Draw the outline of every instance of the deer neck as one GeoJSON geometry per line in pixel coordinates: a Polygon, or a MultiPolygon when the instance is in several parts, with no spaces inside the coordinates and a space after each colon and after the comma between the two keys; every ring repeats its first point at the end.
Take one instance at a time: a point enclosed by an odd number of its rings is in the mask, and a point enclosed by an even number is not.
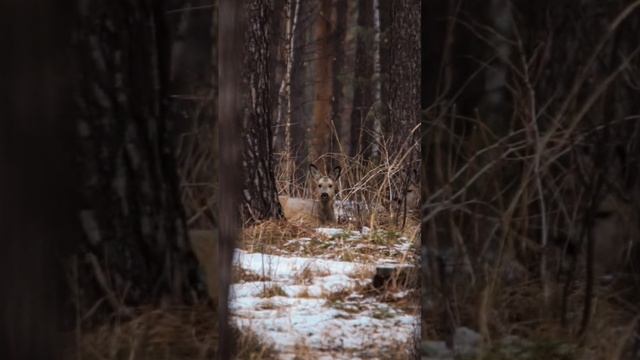
{"type": "Polygon", "coordinates": [[[335,222],[335,216],[333,206],[335,201],[331,200],[326,201],[316,200],[315,203],[317,214],[318,219],[321,224],[332,223],[330,222],[335,222]]]}

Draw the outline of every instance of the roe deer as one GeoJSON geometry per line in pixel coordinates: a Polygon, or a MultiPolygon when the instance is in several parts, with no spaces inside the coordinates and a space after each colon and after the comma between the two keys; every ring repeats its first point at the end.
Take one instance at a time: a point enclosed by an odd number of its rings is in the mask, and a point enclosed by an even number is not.
{"type": "Polygon", "coordinates": [[[309,168],[314,180],[315,194],[314,199],[309,199],[283,196],[279,196],[279,200],[282,206],[285,218],[290,221],[297,220],[310,220],[319,222],[322,225],[335,222],[336,220],[334,209],[334,202],[337,191],[337,181],[341,173],[341,166],[336,166],[332,171],[332,176],[326,176],[322,175],[315,165],[311,164],[309,168]]]}

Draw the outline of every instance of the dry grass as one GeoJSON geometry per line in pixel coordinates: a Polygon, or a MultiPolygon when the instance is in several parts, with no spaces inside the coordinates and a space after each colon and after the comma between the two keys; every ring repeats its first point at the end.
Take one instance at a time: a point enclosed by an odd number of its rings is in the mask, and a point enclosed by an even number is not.
{"type": "Polygon", "coordinates": [[[277,296],[282,296],[286,297],[287,295],[286,293],[280,286],[276,285],[269,285],[262,290],[258,296],[258,297],[269,298],[277,296]]]}
{"type": "MultiPolygon", "coordinates": [[[[113,360],[170,359],[210,359],[214,357],[218,346],[217,314],[207,306],[199,305],[191,307],[177,307],[162,309],[145,307],[136,309],[136,314],[132,320],[126,321],[114,320],[95,329],[77,335],[78,343],[68,352],[68,358],[79,359],[113,360]]],[[[274,358],[273,349],[263,343],[250,331],[240,331],[233,329],[238,332],[236,339],[238,339],[236,359],[265,359],[274,358]]]]}
{"type": "Polygon", "coordinates": [[[244,229],[242,247],[249,252],[258,252],[275,255],[311,257],[318,257],[328,259],[365,263],[375,263],[382,259],[404,263],[411,263],[416,261],[416,250],[419,234],[419,225],[407,227],[401,232],[397,230],[380,228],[354,240],[349,234],[353,227],[345,227],[345,233],[331,237],[315,232],[312,228],[291,224],[285,221],[270,220],[244,229]],[[407,242],[410,250],[406,251],[407,242]]]}
{"type": "Polygon", "coordinates": [[[514,335],[527,340],[527,344],[520,349],[522,359],[626,359],[622,355],[632,339],[632,331],[638,319],[637,310],[620,306],[619,299],[611,296],[609,292],[602,289],[601,294],[596,296],[590,327],[583,338],[578,334],[584,299],[584,282],[576,284],[568,299],[567,326],[563,326],[560,320],[560,303],[562,296],[562,283],[552,283],[552,298],[548,306],[544,306],[545,301],[539,281],[529,282],[502,286],[489,294],[485,291],[465,288],[463,284],[453,291],[455,295],[448,309],[440,307],[442,303],[436,301],[436,307],[426,310],[428,330],[424,338],[437,339],[446,339],[448,330],[446,323],[451,320],[445,316],[449,312],[456,323],[478,329],[486,329],[485,338],[489,340],[486,354],[481,358],[486,360],[501,359],[513,359],[501,353],[504,346],[500,342],[505,336],[514,335]],[[486,299],[490,304],[483,304],[482,299],[486,299]]]}
{"type": "Polygon", "coordinates": [[[253,272],[234,265],[232,269],[232,283],[252,282],[261,281],[268,281],[272,280],[269,277],[262,274],[257,274],[253,272]]]}
{"type": "Polygon", "coordinates": [[[330,275],[330,271],[320,269],[312,270],[309,264],[294,274],[294,280],[296,284],[305,285],[310,285],[315,277],[322,277],[330,275]]]}
{"type": "Polygon", "coordinates": [[[245,227],[242,234],[242,241],[240,246],[250,252],[255,252],[260,251],[265,248],[282,246],[286,240],[300,238],[310,237],[314,236],[314,231],[309,227],[294,224],[285,220],[269,220],[249,227],[245,227]]]}

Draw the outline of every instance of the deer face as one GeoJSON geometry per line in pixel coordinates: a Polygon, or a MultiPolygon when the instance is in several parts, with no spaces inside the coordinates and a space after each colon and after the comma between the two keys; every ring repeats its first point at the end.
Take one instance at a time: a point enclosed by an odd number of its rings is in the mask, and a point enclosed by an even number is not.
{"type": "Polygon", "coordinates": [[[321,174],[315,165],[311,164],[310,167],[310,171],[314,179],[316,199],[323,203],[330,203],[334,200],[337,190],[337,186],[336,182],[339,177],[341,172],[341,168],[337,165],[332,171],[331,176],[325,176],[321,174]]]}

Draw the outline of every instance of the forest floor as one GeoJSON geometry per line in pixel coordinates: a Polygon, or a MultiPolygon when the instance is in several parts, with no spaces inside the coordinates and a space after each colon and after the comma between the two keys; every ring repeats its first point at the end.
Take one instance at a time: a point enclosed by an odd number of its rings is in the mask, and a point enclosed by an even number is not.
{"type": "Polygon", "coordinates": [[[406,359],[412,356],[418,335],[419,289],[395,284],[380,289],[372,287],[372,280],[377,266],[403,266],[416,264],[415,243],[417,227],[406,227],[404,232],[363,227],[358,230],[348,228],[317,228],[283,222],[269,222],[246,229],[242,249],[236,249],[234,260],[234,282],[232,286],[230,306],[235,324],[242,332],[246,328],[272,346],[279,359],[406,359]]]}

